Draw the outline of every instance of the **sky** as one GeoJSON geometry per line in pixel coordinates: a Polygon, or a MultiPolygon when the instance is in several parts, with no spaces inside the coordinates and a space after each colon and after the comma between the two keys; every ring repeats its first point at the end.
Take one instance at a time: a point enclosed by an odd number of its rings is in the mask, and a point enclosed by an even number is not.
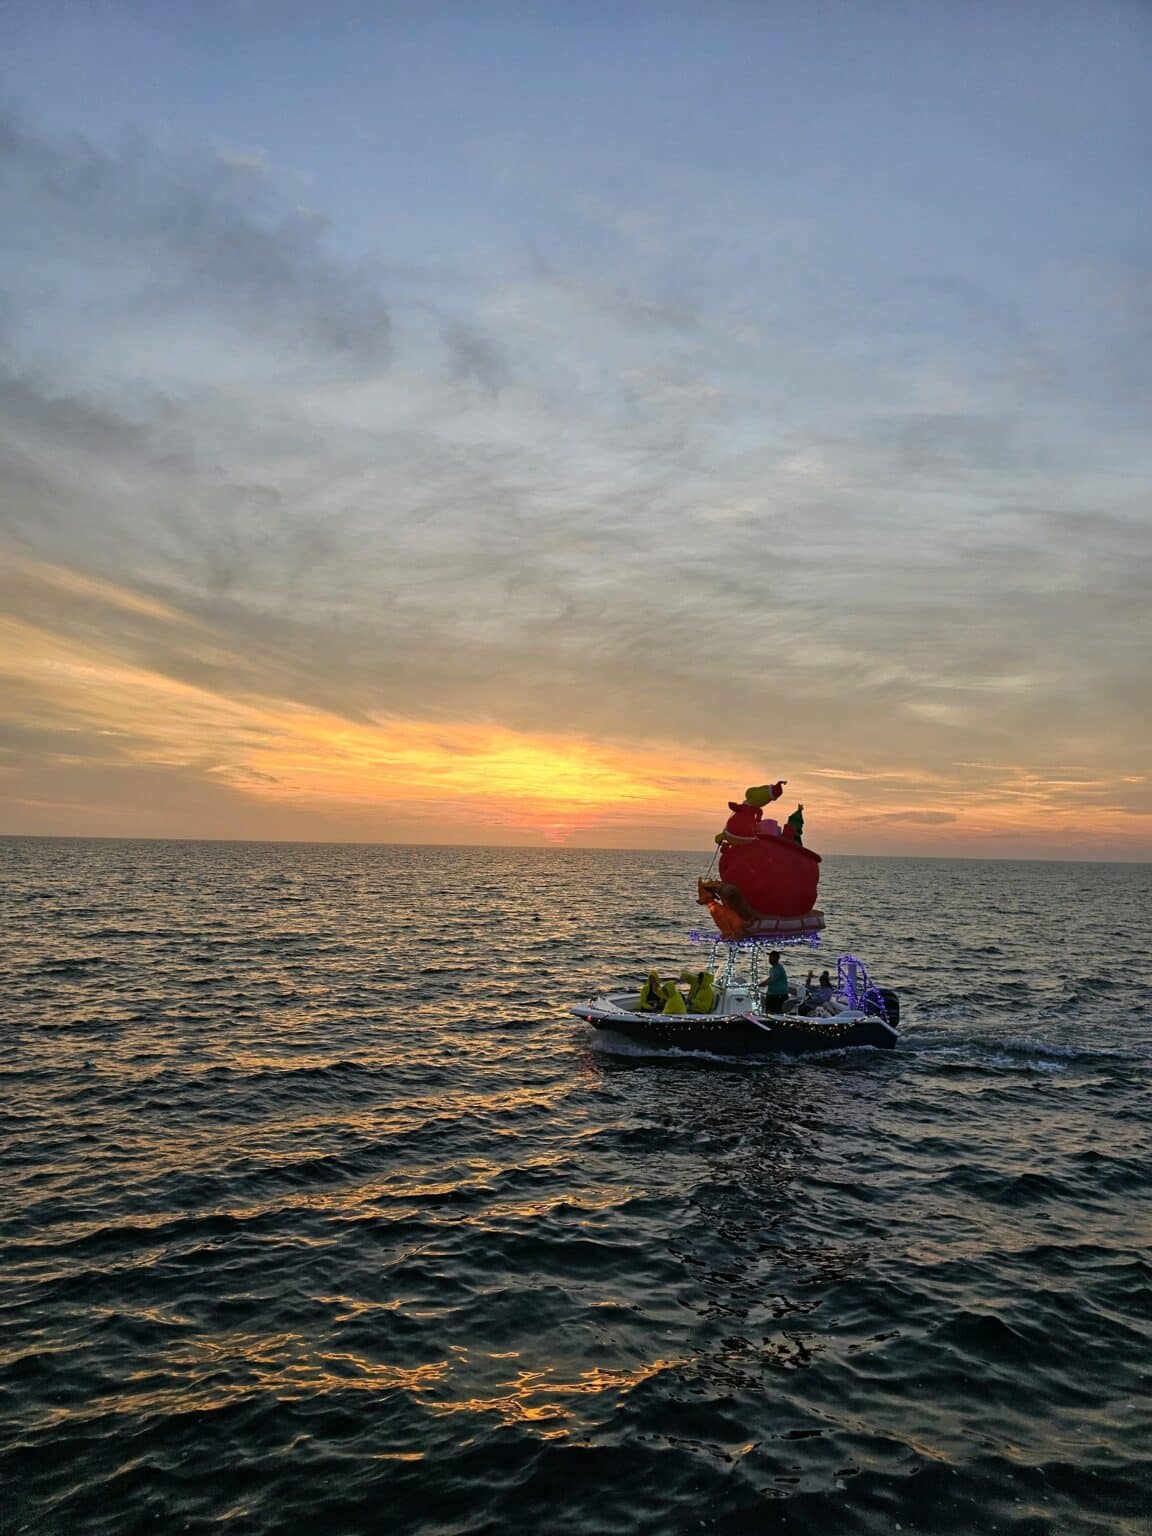
{"type": "Polygon", "coordinates": [[[1152,9],[1141,3],[900,4],[900,0],[390,4],[5,0],[0,18],[0,833],[706,848],[746,786],[785,778],[785,809],[804,803],[808,844],[821,852],[1051,858],[1152,859],[1148,590],[1152,584],[1152,9]]]}

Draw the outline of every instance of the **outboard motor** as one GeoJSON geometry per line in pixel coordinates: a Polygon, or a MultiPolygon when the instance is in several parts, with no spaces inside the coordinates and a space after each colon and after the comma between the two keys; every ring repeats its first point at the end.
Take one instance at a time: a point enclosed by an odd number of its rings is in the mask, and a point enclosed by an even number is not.
{"type": "Polygon", "coordinates": [[[899,1027],[900,1013],[900,1002],[898,994],[888,989],[878,989],[879,995],[884,1007],[887,1022],[895,1029],[899,1027]]]}

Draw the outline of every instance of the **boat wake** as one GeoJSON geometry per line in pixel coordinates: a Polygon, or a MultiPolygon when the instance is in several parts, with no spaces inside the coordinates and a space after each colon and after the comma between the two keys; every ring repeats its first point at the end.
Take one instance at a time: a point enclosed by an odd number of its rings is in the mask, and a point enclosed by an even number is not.
{"type": "Polygon", "coordinates": [[[891,1053],[885,1052],[881,1058],[873,1045],[830,1045],[826,1050],[808,1049],[801,1056],[782,1053],[753,1055],[675,1046],[664,1046],[631,1038],[604,1028],[598,1028],[591,1032],[587,1043],[590,1049],[599,1055],[669,1063],[690,1062],[746,1068],[777,1067],[815,1061],[823,1063],[845,1058],[892,1060],[891,1053]]]}
{"type": "Polygon", "coordinates": [[[1061,1072],[1073,1066],[1137,1066],[1147,1069],[1152,1066],[1152,1044],[1123,1049],[1098,1045],[1054,1041],[1020,1035],[926,1034],[917,1032],[904,1035],[901,1040],[901,1050],[915,1052],[942,1068],[995,1070],[1033,1072],[1061,1072]]]}

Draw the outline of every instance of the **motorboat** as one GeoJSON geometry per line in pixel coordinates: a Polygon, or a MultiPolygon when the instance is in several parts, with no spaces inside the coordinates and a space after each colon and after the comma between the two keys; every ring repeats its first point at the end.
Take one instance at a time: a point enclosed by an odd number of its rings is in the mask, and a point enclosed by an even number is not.
{"type": "Polygon", "coordinates": [[[716,839],[719,855],[718,878],[701,877],[697,883],[697,903],[707,909],[717,931],[690,933],[693,942],[710,946],[706,967],[674,977],[651,977],[642,989],[605,992],[571,1008],[571,1012],[596,1030],[656,1048],[712,1052],[724,1055],[801,1054],[861,1047],[888,1049],[896,1046],[900,1006],[896,992],[874,985],[863,962],[852,953],[838,956],[834,985],[790,987],[786,998],[768,997],[761,976],[761,960],[779,950],[818,946],[826,918],[816,904],[821,858],[803,844],[803,806],[798,806],[783,828],[763,811],[781,796],[785,780],[748,789],[742,802],[728,802],[732,814],[716,839]]]}
{"type": "MultiPolygon", "coordinates": [[[[899,999],[895,992],[874,985],[862,961],[849,953],[837,957],[836,981],[832,996],[826,1000],[804,984],[791,986],[782,1012],[768,1012],[759,976],[761,959],[767,951],[811,941],[812,935],[790,937],[727,939],[714,937],[707,969],[717,976],[714,1006],[707,1012],[667,1012],[638,1008],[639,991],[600,993],[570,1011],[594,1028],[650,1047],[733,1056],[776,1054],[795,1055],[863,1047],[890,1049],[898,1043],[899,999]]],[[[687,1001],[689,986],[684,974],[660,979],[665,990],[674,989],[687,1001]]],[[[696,942],[707,942],[707,936],[691,935],[696,942]]]]}

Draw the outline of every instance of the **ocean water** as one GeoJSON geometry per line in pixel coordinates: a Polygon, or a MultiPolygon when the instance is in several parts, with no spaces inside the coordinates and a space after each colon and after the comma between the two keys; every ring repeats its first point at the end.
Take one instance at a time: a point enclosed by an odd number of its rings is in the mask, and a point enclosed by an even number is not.
{"type": "Polygon", "coordinates": [[[756,1063],[607,1053],[565,1008],[596,989],[699,958],[686,939],[706,855],[9,839],[0,842],[0,1258],[0,1529],[2,1533],[512,1533],[885,1532],[1132,1533],[1152,1531],[1152,1031],[1148,960],[1149,866],[828,858],[820,894],[831,923],[822,955],[850,948],[903,1000],[900,1049],[756,1063]]]}

